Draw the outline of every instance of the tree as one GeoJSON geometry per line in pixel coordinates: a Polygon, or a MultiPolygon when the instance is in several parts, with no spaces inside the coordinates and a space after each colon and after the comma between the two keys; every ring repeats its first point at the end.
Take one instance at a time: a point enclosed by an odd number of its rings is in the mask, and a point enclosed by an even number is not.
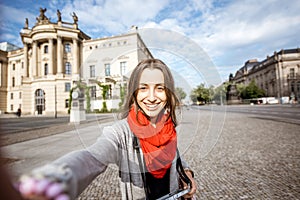
{"type": "Polygon", "coordinates": [[[102,88],[102,99],[103,99],[101,112],[108,112],[107,106],[106,104],[107,94],[109,89],[109,85],[102,85],[99,81],[98,84],[97,82],[98,86],[102,88]]]}
{"type": "Polygon", "coordinates": [[[175,92],[180,101],[186,98],[186,94],[182,88],[176,87],[175,90],[175,92]]]}
{"type": "Polygon", "coordinates": [[[239,93],[241,98],[246,99],[250,99],[264,97],[265,95],[265,91],[257,86],[254,80],[252,80],[247,86],[243,85],[239,85],[238,88],[239,93]]]}
{"type": "Polygon", "coordinates": [[[192,91],[190,96],[192,101],[195,102],[206,103],[210,101],[211,99],[210,93],[210,89],[204,87],[206,86],[202,83],[203,84],[201,84],[194,89],[192,91]]]}
{"type": "Polygon", "coordinates": [[[212,99],[218,104],[224,104],[222,103],[226,101],[226,96],[227,88],[230,83],[229,82],[225,82],[223,83],[217,87],[215,88],[214,89],[214,94],[212,99]]]}

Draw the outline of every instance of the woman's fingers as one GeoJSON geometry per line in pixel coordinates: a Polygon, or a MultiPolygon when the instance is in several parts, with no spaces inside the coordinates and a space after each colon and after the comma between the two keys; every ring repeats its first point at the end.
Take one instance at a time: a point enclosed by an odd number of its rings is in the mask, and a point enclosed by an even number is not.
{"type": "Polygon", "coordinates": [[[26,180],[22,181],[19,185],[19,190],[22,195],[26,197],[27,196],[29,196],[33,194],[34,192],[35,184],[36,184],[34,179],[33,178],[29,178],[29,176],[26,180]]]}
{"type": "Polygon", "coordinates": [[[192,183],[192,189],[191,187],[190,192],[185,195],[184,194],[184,198],[192,198],[195,193],[196,193],[197,189],[197,185],[195,179],[193,177],[192,173],[190,171],[186,171],[187,176],[188,176],[192,183]]]}
{"type": "Polygon", "coordinates": [[[37,180],[31,177],[26,177],[21,179],[21,181],[19,185],[19,190],[23,198],[27,199],[38,200],[46,200],[50,199],[57,200],[70,200],[69,196],[65,193],[66,189],[66,188],[65,184],[48,180],[49,179],[41,179],[37,180]]]}

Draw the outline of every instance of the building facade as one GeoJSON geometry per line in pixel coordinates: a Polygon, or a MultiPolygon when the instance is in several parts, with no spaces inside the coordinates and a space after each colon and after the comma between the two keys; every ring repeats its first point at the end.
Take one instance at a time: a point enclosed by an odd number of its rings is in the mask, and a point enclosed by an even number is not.
{"type": "Polygon", "coordinates": [[[140,60],[153,57],[146,47],[135,29],[130,32],[122,35],[98,39],[92,39],[86,34],[78,28],[78,17],[73,12],[73,22],[66,22],[62,21],[60,11],[57,12],[57,22],[51,22],[45,14],[46,9],[40,9],[40,13],[35,24],[32,28],[28,28],[28,20],[25,21],[25,25],[20,34],[24,47],[16,50],[8,51],[0,51],[1,82],[0,89],[0,108],[1,112],[16,112],[18,108],[21,108],[23,114],[46,115],[55,115],[58,113],[67,114],[69,109],[70,91],[80,82],[85,84],[89,90],[91,109],[101,109],[103,99],[101,90],[103,85],[108,85],[109,89],[106,100],[109,109],[117,109],[120,101],[120,88],[125,84],[130,72],[137,64],[140,60]]]}
{"type": "Polygon", "coordinates": [[[295,49],[290,49],[282,50],[278,52],[274,52],[273,56],[269,56],[264,60],[259,63],[256,59],[247,61],[244,66],[237,71],[233,79],[235,84],[243,84],[248,85],[253,79],[257,85],[266,92],[266,97],[276,97],[279,101],[283,98],[289,97],[290,99],[299,100],[300,96],[300,48],[295,49]]]}

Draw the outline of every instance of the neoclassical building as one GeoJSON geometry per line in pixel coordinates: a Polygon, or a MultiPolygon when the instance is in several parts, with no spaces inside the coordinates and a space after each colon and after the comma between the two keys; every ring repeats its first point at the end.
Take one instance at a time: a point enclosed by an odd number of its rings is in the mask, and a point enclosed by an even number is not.
{"type": "Polygon", "coordinates": [[[266,97],[274,97],[279,100],[284,97],[293,97],[299,100],[300,98],[300,47],[295,49],[283,49],[278,52],[275,51],[273,55],[268,57],[264,60],[259,62],[255,59],[247,61],[243,67],[238,70],[233,78],[234,84],[249,84],[251,80],[255,80],[256,84],[262,89],[266,92],[266,97]]]}
{"type": "Polygon", "coordinates": [[[86,34],[78,28],[78,17],[73,12],[73,22],[62,22],[60,10],[57,11],[57,21],[53,22],[45,15],[46,9],[40,9],[40,15],[36,18],[36,22],[31,29],[28,25],[28,19],[26,19],[24,27],[20,34],[24,47],[16,50],[6,51],[0,51],[0,70],[1,74],[0,89],[0,109],[1,113],[9,112],[16,112],[18,108],[21,108],[23,114],[47,115],[55,115],[58,113],[66,114],[69,108],[70,90],[80,82],[88,87],[89,91],[91,110],[97,109],[101,109],[103,100],[102,95],[102,86],[107,84],[108,90],[106,97],[106,102],[108,109],[118,108],[120,101],[120,89],[126,86],[126,81],[131,71],[141,59],[152,58],[152,56],[140,37],[135,27],[126,34],[98,39],[92,39],[86,34]]]}

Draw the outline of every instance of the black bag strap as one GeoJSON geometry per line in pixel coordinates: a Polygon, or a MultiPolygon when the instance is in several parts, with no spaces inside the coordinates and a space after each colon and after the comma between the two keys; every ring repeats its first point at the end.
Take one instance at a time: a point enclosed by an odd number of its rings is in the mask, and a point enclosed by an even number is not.
{"type": "Polygon", "coordinates": [[[182,180],[192,188],[192,183],[188,176],[186,174],[183,168],[182,163],[180,156],[180,154],[178,148],[177,149],[177,157],[176,168],[179,175],[182,180]]]}
{"type": "Polygon", "coordinates": [[[146,176],[144,166],[142,163],[142,159],[140,149],[140,145],[138,140],[136,136],[134,136],[133,141],[133,148],[137,151],[137,155],[139,164],[140,171],[142,176],[142,180],[144,185],[144,189],[146,197],[146,200],[148,200],[148,192],[147,187],[148,189],[146,182],[146,176]]]}

